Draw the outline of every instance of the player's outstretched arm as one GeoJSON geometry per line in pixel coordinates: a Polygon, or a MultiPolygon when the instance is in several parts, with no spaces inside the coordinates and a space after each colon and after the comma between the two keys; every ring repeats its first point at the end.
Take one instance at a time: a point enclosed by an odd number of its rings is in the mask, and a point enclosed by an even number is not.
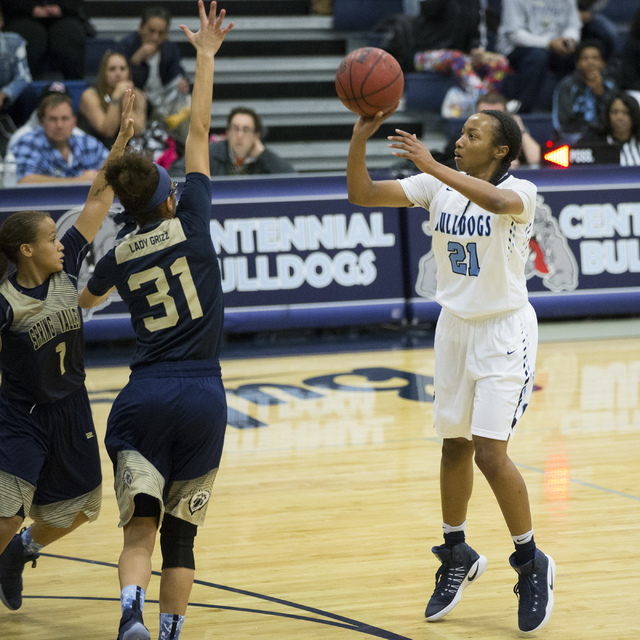
{"type": "Polygon", "coordinates": [[[354,127],[347,162],[347,184],[349,201],[353,204],[364,206],[386,206],[393,207],[410,206],[411,204],[397,180],[372,180],[366,165],[366,142],[379,128],[384,121],[391,115],[392,111],[386,114],[380,112],[371,118],[360,117],[354,127]]]}
{"type": "Polygon", "coordinates": [[[127,89],[123,97],[123,106],[119,133],[106,160],[92,184],[84,207],[74,225],[87,241],[91,242],[97,233],[113,201],[114,193],[105,180],[105,169],[108,163],[121,156],[124,152],[128,142],[134,133],[134,127],[133,108],[135,97],[131,90],[127,89]]]}
{"type": "Polygon", "coordinates": [[[199,0],[200,30],[194,34],[184,25],[179,26],[189,41],[196,49],[196,64],[194,84],[191,101],[190,125],[185,148],[185,165],[186,173],[195,172],[202,173],[209,176],[209,155],[208,151],[214,68],[214,57],[228,32],[233,28],[233,22],[223,28],[222,23],[226,14],[224,9],[216,16],[217,2],[211,2],[208,17],[203,2],[199,0]]]}

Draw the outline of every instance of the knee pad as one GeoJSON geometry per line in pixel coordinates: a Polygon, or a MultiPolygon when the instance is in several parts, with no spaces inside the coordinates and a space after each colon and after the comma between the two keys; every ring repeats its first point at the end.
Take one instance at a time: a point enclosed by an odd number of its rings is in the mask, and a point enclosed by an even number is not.
{"type": "Polygon", "coordinates": [[[162,569],[171,568],[182,568],[195,569],[195,563],[193,550],[195,537],[197,534],[197,526],[184,520],[165,513],[162,526],[160,532],[160,539],[163,562],[162,569]]]}
{"type": "Polygon", "coordinates": [[[160,505],[158,499],[150,495],[141,493],[134,496],[134,510],[133,517],[155,517],[158,522],[160,515],[160,505]]]}

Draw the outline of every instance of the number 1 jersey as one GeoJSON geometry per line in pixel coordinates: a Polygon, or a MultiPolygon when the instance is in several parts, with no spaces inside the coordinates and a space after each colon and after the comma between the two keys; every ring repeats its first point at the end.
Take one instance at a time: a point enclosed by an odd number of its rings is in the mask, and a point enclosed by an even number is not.
{"type": "Polygon", "coordinates": [[[77,278],[80,266],[88,251],[90,246],[75,227],[71,227],[61,239],[64,249],[63,270],[52,274],[45,282],[33,289],[20,286],[13,272],[0,286],[0,330],[2,342],[0,361],[2,372],[2,400],[17,400],[35,404],[43,404],[58,401],[84,385],[85,375],[83,360],[84,356],[84,343],[81,314],[78,305],[77,278]]]}

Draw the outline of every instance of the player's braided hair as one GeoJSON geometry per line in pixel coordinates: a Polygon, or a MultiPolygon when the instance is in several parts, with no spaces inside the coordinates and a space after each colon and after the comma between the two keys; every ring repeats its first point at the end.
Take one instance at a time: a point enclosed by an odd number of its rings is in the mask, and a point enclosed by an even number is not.
{"type": "Polygon", "coordinates": [[[493,130],[494,134],[493,141],[496,146],[506,145],[509,149],[497,170],[491,178],[490,183],[496,185],[508,171],[511,164],[520,154],[522,142],[522,134],[519,126],[512,116],[507,113],[496,110],[485,110],[480,113],[492,116],[496,121],[493,130]]]}
{"type": "Polygon", "coordinates": [[[151,199],[158,185],[159,179],[158,171],[154,163],[141,154],[133,153],[127,153],[108,164],[105,171],[105,178],[122,205],[135,220],[140,227],[160,217],[159,207],[142,214],[137,213],[143,210],[151,199]]]}
{"type": "Polygon", "coordinates": [[[43,220],[50,217],[48,213],[43,211],[22,211],[13,214],[7,218],[0,228],[0,280],[4,280],[8,267],[8,260],[17,265],[18,260],[20,253],[20,248],[22,244],[34,243],[37,239],[38,230],[40,225],[43,220]]]}

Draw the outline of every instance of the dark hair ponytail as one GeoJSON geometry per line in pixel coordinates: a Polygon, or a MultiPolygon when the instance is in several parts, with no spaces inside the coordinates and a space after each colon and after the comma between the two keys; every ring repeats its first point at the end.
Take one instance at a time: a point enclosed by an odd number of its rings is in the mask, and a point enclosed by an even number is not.
{"type": "Polygon", "coordinates": [[[508,171],[512,163],[520,154],[522,142],[522,134],[519,125],[510,114],[496,110],[485,110],[480,112],[491,116],[498,121],[494,127],[493,143],[497,146],[507,145],[509,149],[497,170],[491,178],[490,183],[496,185],[508,171]]]}
{"type": "Polygon", "coordinates": [[[50,217],[48,213],[43,211],[22,211],[10,215],[4,222],[0,228],[0,280],[4,280],[6,276],[9,260],[17,265],[20,252],[20,248],[22,244],[28,244],[36,241],[39,227],[42,221],[50,217]]]}
{"type": "Polygon", "coordinates": [[[8,257],[4,250],[0,246],[0,282],[4,281],[7,273],[8,265],[8,257]]]}

